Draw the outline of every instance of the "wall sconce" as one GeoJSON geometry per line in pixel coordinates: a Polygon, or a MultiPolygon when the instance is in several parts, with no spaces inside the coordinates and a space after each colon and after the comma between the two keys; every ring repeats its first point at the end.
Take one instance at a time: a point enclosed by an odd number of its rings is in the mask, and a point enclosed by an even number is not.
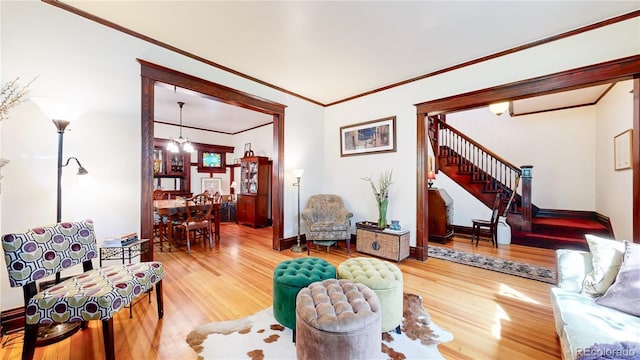
{"type": "Polygon", "coordinates": [[[436,178],[435,173],[433,170],[429,170],[427,174],[428,183],[428,187],[431,188],[432,188],[433,182],[436,178]]]}
{"type": "Polygon", "coordinates": [[[297,244],[291,247],[291,251],[298,253],[302,252],[307,249],[305,246],[301,245],[300,226],[300,181],[304,171],[304,169],[296,169],[292,171],[296,179],[296,183],[293,184],[293,186],[296,186],[298,191],[297,198],[297,219],[298,223],[297,232],[297,244]]]}
{"type": "Polygon", "coordinates": [[[490,111],[494,113],[495,115],[499,116],[505,111],[509,108],[510,103],[508,102],[502,102],[498,103],[490,104],[489,107],[490,111]]]}

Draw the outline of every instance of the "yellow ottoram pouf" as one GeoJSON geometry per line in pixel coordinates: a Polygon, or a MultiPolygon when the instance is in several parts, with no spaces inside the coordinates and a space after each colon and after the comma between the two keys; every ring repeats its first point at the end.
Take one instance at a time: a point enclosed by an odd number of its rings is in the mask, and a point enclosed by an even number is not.
{"type": "Polygon", "coordinates": [[[382,332],[390,331],[394,329],[399,333],[403,314],[403,282],[402,273],[398,267],[390,262],[368,257],[359,257],[349,259],[340,264],[337,271],[339,279],[347,279],[357,283],[361,283],[372,289],[378,296],[382,310],[382,332]]]}

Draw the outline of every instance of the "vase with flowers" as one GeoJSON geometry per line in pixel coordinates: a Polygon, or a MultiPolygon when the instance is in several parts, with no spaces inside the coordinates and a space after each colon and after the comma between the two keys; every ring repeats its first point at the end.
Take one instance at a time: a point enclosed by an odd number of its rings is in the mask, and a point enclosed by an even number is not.
{"type": "Polygon", "coordinates": [[[393,169],[381,174],[378,183],[378,187],[370,177],[365,177],[361,179],[369,182],[375,197],[378,208],[378,227],[385,228],[387,227],[387,219],[386,217],[388,204],[389,190],[391,184],[392,174],[393,169]]]}

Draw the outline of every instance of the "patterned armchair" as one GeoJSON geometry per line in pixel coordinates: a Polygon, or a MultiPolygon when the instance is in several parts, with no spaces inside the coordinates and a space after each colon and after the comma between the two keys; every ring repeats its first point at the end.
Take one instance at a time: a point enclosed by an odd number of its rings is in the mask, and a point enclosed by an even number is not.
{"type": "Polygon", "coordinates": [[[350,220],[353,215],[350,211],[345,208],[342,198],[337,195],[323,194],[313,195],[308,199],[305,209],[301,212],[301,216],[305,223],[306,229],[307,250],[309,255],[309,244],[311,242],[317,245],[327,246],[327,250],[338,241],[346,240],[347,254],[349,257],[350,251],[350,220]]]}
{"type": "Polygon", "coordinates": [[[113,317],[118,311],[127,306],[138,296],[150,290],[155,284],[159,318],[163,318],[163,306],[162,289],[163,267],[160,262],[143,262],[125,265],[120,264],[93,269],[92,260],[97,257],[94,229],[92,220],[86,220],[81,222],[61,223],[50,226],[35,228],[22,233],[7,234],[2,236],[2,246],[4,250],[10,285],[23,288],[25,307],[25,330],[22,359],[32,359],[34,355],[39,326],[55,323],[82,322],[85,329],[88,320],[102,320],[102,325],[106,359],[111,360],[115,358],[113,317]],[[41,291],[37,292],[36,281],[82,263],[84,272],[41,291]]]}

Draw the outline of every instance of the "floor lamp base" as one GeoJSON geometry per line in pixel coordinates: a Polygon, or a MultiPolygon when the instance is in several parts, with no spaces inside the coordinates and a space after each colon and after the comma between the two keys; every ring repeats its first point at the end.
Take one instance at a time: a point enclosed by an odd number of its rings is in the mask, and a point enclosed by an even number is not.
{"type": "Polygon", "coordinates": [[[298,244],[292,246],[291,249],[292,252],[299,253],[306,251],[306,246],[298,243],[298,244]]]}
{"type": "Polygon", "coordinates": [[[72,322],[70,323],[55,323],[50,325],[40,326],[38,329],[38,337],[36,342],[36,346],[39,347],[44,346],[61,341],[76,333],[80,328],[81,322],[72,322]]]}

